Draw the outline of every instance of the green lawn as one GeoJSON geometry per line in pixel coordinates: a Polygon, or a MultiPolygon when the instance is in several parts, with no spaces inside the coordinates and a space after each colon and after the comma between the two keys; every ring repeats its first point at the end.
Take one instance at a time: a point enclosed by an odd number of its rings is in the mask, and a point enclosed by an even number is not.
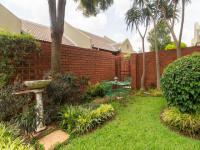
{"type": "Polygon", "coordinates": [[[61,150],[122,150],[200,150],[200,141],[185,137],[171,131],[160,122],[159,116],[162,109],[166,106],[166,102],[163,98],[141,97],[134,97],[130,102],[127,107],[120,106],[120,105],[115,103],[114,105],[117,111],[117,115],[115,119],[102,127],[91,133],[81,137],[73,139],[69,144],[59,149],[61,150]]]}

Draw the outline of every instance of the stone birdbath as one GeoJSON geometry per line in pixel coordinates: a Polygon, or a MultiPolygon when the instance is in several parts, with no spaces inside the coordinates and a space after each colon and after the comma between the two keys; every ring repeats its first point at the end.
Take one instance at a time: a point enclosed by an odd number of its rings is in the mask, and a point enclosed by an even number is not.
{"type": "Polygon", "coordinates": [[[46,127],[44,123],[44,114],[43,103],[42,94],[44,90],[44,88],[48,86],[50,84],[51,80],[36,80],[34,81],[26,81],[24,82],[25,86],[27,86],[29,90],[28,91],[24,91],[24,92],[29,93],[35,93],[36,97],[36,102],[37,118],[36,123],[37,127],[36,132],[40,132],[46,129],[46,127]]]}

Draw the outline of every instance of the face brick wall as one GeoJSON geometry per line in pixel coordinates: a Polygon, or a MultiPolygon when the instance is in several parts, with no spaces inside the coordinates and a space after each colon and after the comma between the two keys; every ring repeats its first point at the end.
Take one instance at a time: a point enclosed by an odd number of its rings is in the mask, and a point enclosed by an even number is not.
{"type": "MultiPolygon", "coordinates": [[[[109,52],[105,51],[99,51],[95,49],[86,49],[75,47],[63,45],[62,47],[61,54],[61,66],[62,72],[71,72],[79,76],[85,76],[89,77],[91,82],[94,83],[104,80],[111,80],[114,78],[115,74],[115,55],[109,52]]],[[[32,54],[22,63],[21,67],[18,68],[19,72],[18,74],[22,76],[21,80],[25,81],[26,80],[31,80],[42,79],[45,74],[49,72],[51,64],[51,43],[47,42],[41,42],[41,48],[42,50],[40,54],[32,54]]]]}
{"type": "MultiPolygon", "coordinates": [[[[146,55],[146,72],[145,87],[147,88],[156,87],[156,69],[155,56],[155,52],[147,52],[146,55]]],[[[132,54],[130,62],[131,66],[131,71],[132,81],[132,87],[138,89],[140,88],[140,82],[142,74],[142,64],[143,66],[142,59],[142,53],[138,54],[132,54]]],[[[176,60],[176,50],[172,50],[170,51],[161,51],[159,52],[160,60],[160,72],[161,76],[164,70],[168,65],[169,64],[175,60],[176,60]]],[[[182,54],[184,55],[188,55],[193,53],[194,52],[200,52],[200,47],[190,47],[188,48],[182,49],[182,54]]]]}

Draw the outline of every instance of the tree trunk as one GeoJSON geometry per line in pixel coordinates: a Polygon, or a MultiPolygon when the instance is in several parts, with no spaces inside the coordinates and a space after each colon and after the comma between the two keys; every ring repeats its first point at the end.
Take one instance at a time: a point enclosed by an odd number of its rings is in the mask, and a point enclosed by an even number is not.
{"type": "Polygon", "coordinates": [[[155,44],[155,48],[156,62],[156,73],[157,85],[157,89],[160,89],[160,61],[158,49],[157,38],[157,25],[155,20],[153,21],[154,23],[154,27],[155,31],[154,29],[155,38],[155,42],[154,40],[155,44]]]}
{"type": "Polygon", "coordinates": [[[178,58],[180,58],[182,56],[181,49],[179,45],[179,42],[173,29],[170,25],[168,21],[165,19],[165,21],[169,30],[170,30],[171,34],[176,45],[177,57],[178,58]]]}
{"type": "Polygon", "coordinates": [[[48,0],[49,6],[50,21],[51,25],[51,37],[52,41],[51,46],[51,69],[52,75],[56,75],[55,74],[60,72],[61,69],[60,64],[60,54],[61,50],[62,38],[64,30],[64,24],[65,10],[66,0],[59,0],[57,5],[56,1],[57,2],[56,0],[48,0]]]}
{"type": "Polygon", "coordinates": [[[179,51],[180,55],[179,53],[179,59],[182,55],[181,50],[181,45],[182,39],[183,29],[185,18],[185,0],[182,0],[182,13],[181,24],[179,38],[179,51]]]}
{"type": "Polygon", "coordinates": [[[62,34],[61,36],[59,35],[52,35],[51,51],[51,71],[52,75],[56,75],[55,74],[60,72],[60,54],[61,46],[62,38],[62,34]]]}
{"type": "Polygon", "coordinates": [[[143,71],[141,79],[141,90],[145,90],[145,85],[146,71],[146,60],[145,51],[144,38],[142,38],[142,45],[143,59],[143,71]]]}

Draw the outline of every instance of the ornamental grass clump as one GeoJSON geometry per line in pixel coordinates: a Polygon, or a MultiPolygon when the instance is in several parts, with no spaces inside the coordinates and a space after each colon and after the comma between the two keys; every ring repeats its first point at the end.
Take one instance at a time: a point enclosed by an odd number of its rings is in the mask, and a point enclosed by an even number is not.
{"type": "Polygon", "coordinates": [[[192,136],[196,136],[200,134],[200,114],[191,114],[179,112],[181,111],[175,107],[171,107],[166,109],[165,109],[161,116],[162,119],[164,123],[165,123],[171,127],[180,131],[188,135],[192,136]]]}
{"type": "Polygon", "coordinates": [[[194,55],[188,56],[183,57],[175,61],[166,68],[163,74],[161,81],[162,90],[165,97],[167,101],[169,106],[177,107],[182,113],[197,113],[200,108],[200,55],[199,53],[195,53],[194,55]]]}
{"type": "Polygon", "coordinates": [[[96,128],[100,125],[109,120],[115,115],[113,106],[108,104],[103,104],[98,107],[99,108],[93,109],[91,108],[93,107],[86,107],[88,108],[81,106],[66,106],[62,109],[60,113],[61,119],[61,124],[60,122],[61,127],[65,129],[68,133],[76,135],[83,134],[92,130],[96,128]]]}
{"type": "Polygon", "coordinates": [[[21,138],[19,136],[18,131],[15,127],[6,125],[2,123],[0,123],[0,149],[3,150],[33,150],[33,146],[32,148],[29,144],[25,144],[21,138]]]}

